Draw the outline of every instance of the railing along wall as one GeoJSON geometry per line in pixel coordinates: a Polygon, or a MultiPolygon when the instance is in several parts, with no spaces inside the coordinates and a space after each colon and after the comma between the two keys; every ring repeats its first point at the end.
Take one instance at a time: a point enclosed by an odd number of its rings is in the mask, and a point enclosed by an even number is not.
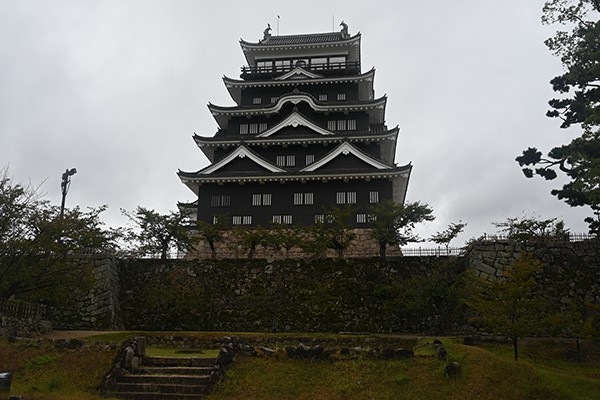
{"type": "Polygon", "coordinates": [[[437,256],[435,257],[444,256],[458,256],[464,254],[464,248],[454,247],[444,248],[446,247],[428,248],[420,248],[402,248],[401,250],[403,256],[413,257],[426,256],[437,256]]]}
{"type": "Polygon", "coordinates": [[[41,319],[46,312],[46,307],[45,305],[29,303],[28,302],[13,300],[0,300],[0,315],[11,317],[20,318],[26,318],[41,319]]]}

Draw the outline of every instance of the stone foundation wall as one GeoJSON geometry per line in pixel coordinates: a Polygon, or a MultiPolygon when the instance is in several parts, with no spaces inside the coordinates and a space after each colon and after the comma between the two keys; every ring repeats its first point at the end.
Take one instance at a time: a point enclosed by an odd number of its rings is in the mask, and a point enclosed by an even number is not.
{"type": "Polygon", "coordinates": [[[82,258],[80,268],[90,268],[90,283],[85,290],[74,290],[70,295],[69,305],[52,309],[50,313],[54,325],[59,328],[78,329],[122,329],[123,325],[120,309],[119,296],[121,291],[118,261],[115,257],[108,255],[99,255],[82,258]]]}
{"type": "MultiPolygon", "coordinates": [[[[356,238],[344,253],[344,258],[360,258],[377,257],[379,254],[379,246],[377,242],[369,236],[370,229],[361,228],[353,229],[356,238]]],[[[235,239],[230,231],[224,232],[224,240],[215,244],[216,254],[217,258],[228,258],[243,259],[247,258],[247,251],[241,246],[235,244],[235,239]]],[[[278,252],[258,246],[255,253],[254,258],[261,258],[284,259],[290,258],[295,259],[307,258],[312,255],[303,252],[302,249],[296,247],[287,252],[284,250],[278,252]]],[[[196,246],[196,250],[187,254],[185,258],[197,258],[202,259],[211,258],[212,254],[208,243],[204,241],[200,241],[196,246]]],[[[386,246],[387,256],[393,257],[402,255],[401,250],[398,246],[391,246],[386,246]]],[[[337,256],[334,250],[329,249],[324,256],[334,258],[337,256]]]]}

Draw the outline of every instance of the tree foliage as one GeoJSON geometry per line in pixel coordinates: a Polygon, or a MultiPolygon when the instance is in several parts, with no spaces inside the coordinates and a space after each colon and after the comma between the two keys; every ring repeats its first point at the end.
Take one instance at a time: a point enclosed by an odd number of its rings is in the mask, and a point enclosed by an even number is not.
{"type": "Polygon", "coordinates": [[[536,275],[544,266],[530,254],[523,253],[504,269],[502,278],[495,279],[491,281],[472,276],[468,289],[470,296],[466,303],[476,316],[474,319],[493,333],[507,335],[512,339],[514,350],[514,360],[518,361],[518,340],[530,334],[539,324],[538,315],[541,307],[544,302],[537,291],[538,287],[536,280],[536,275]]]}
{"type": "Polygon", "coordinates": [[[589,225],[591,234],[600,232],[600,53],[600,0],[550,0],[545,3],[542,20],[546,24],[560,24],[572,26],[572,31],[559,31],[545,42],[549,49],[562,60],[565,72],[551,80],[552,88],[562,96],[549,101],[550,109],[547,116],[561,119],[561,128],[569,128],[574,125],[579,125],[583,133],[567,144],[553,148],[545,158],[537,148],[531,147],[524,151],[516,160],[523,169],[525,176],[531,179],[535,174],[551,181],[558,176],[557,170],[565,174],[571,180],[560,189],[555,189],[550,192],[571,206],[590,206],[594,216],[584,219],[589,225]]]}
{"type": "Polygon", "coordinates": [[[327,249],[333,249],[339,257],[343,257],[345,251],[356,237],[351,225],[346,222],[355,210],[350,206],[341,207],[333,206],[329,208],[323,206],[323,219],[315,221],[314,225],[305,227],[306,235],[305,239],[302,244],[304,250],[312,253],[316,255],[323,255],[327,249]]]}
{"type": "Polygon", "coordinates": [[[379,252],[381,257],[386,257],[386,245],[395,245],[402,246],[412,242],[417,242],[421,240],[418,235],[413,233],[412,231],[417,223],[434,220],[433,211],[428,205],[417,202],[408,203],[403,205],[395,203],[391,200],[386,200],[382,202],[374,205],[369,208],[372,228],[370,234],[372,238],[376,240],[379,246],[379,252]]]}
{"type": "Polygon", "coordinates": [[[450,223],[447,229],[443,231],[439,232],[431,236],[430,240],[438,244],[444,245],[448,254],[449,254],[449,246],[450,242],[458,236],[464,229],[467,225],[467,223],[462,223],[462,220],[457,223],[450,223]]]}
{"type": "Polygon", "coordinates": [[[116,242],[120,235],[119,231],[112,229],[105,229],[100,217],[106,206],[83,211],[78,208],[67,209],[61,218],[59,206],[52,206],[43,196],[36,187],[14,183],[8,175],[8,169],[4,168],[0,173],[0,298],[15,297],[40,301],[50,304],[58,302],[58,297],[67,295],[67,291],[58,288],[76,289],[85,279],[86,270],[78,267],[80,256],[101,252],[114,253],[118,246],[116,242]]]}
{"type": "Polygon", "coordinates": [[[192,251],[199,238],[191,234],[191,222],[189,216],[185,213],[170,211],[170,214],[162,215],[154,211],[138,206],[133,214],[122,209],[123,214],[127,216],[134,224],[136,229],[128,231],[128,237],[133,244],[134,250],[134,254],[140,256],[151,256],[160,255],[160,259],[167,259],[172,251],[192,251]]]}
{"type": "Polygon", "coordinates": [[[215,245],[223,240],[223,235],[224,231],[228,229],[227,219],[227,215],[214,215],[214,225],[203,221],[194,221],[197,231],[198,236],[202,239],[208,243],[211,253],[212,258],[216,258],[216,249],[215,245]]]}
{"type": "Polygon", "coordinates": [[[509,217],[504,221],[492,223],[499,231],[504,234],[510,239],[525,242],[533,240],[558,239],[564,239],[568,234],[568,229],[566,229],[563,221],[556,218],[542,219],[538,216],[523,216],[519,217],[509,217]]]}

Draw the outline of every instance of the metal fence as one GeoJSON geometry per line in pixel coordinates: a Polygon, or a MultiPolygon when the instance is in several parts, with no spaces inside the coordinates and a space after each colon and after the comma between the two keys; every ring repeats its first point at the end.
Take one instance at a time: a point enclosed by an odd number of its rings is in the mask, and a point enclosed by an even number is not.
{"type": "Polygon", "coordinates": [[[443,247],[431,248],[423,248],[420,247],[416,248],[401,248],[403,256],[413,257],[426,256],[434,256],[438,257],[443,256],[455,256],[462,255],[464,251],[464,248],[455,247],[451,247],[447,248],[443,247]]]}
{"type": "Polygon", "coordinates": [[[573,233],[567,232],[559,236],[553,236],[547,235],[545,236],[521,234],[512,235],[508,235],[492,234],[494,235],[485,234],[476,240],[480,241],[500,241],[517,240],[538,241],[552,241],[575,242],[590,240],[598,240],[598,236],[591,234],[573,233]]]}
{"type": "Polygon", "coordinates": [[[13,300],[0,300],[0,315],[4,315],[9,317],[22,318],[26,318],[41,319],[46,312],[46,307],[45,305],[29,303],[28,302],[13,300]]]}

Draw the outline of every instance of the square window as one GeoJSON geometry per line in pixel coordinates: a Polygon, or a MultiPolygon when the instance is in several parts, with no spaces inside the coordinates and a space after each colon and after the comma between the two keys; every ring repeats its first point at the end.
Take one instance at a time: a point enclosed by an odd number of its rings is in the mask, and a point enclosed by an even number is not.
{"type": "Polygon", "coordinates": [[[292,224],[292,215],[283,215],[283,223],[286,224],[292,224]]]}
{"type": "Polygon", "coordinates": [[[279,98],[277,97],[271,97],[270,101],[271,101],[272,104],[277,103],[277,102],[279,98]]]}
{"type": "Polygon", "coordinates": [[[346,94],[344,93],[341,93],[337,94],[337,99],[338,101],[342,101],[346,100],[346,94]]]}
{"type": "Polygon", "coordinates": [[[347,199],[347,204],[355,204],[356,202],[356,192],[347,192],[347,196],[346,201],[347,199]]]}
{"type": "Polygon", "coordinates": [[[253,104],[261,104],[262,100],[260,97],[257,97],[253,98],[253,104]]]}
{"type": "Polygon", "coordinates": [[[312,205],[313,203],[313,193],[304,193],[304,204],[307,205],[312,205]]]}
{"type": "Polygon", "coordinates": [[[295,155],[288,155],[286,160],[287,164],[287,166],[295,166],[295,155]]]}
{"type": "Polygon", "coordinates": [[[270,206],[271,204],[272,195],[270,194],[263,194],[262,197],[262,202],[263,206],[270,206]]]}
{"type": "Polygon", "coordinates": [[[294,205],[302,205],[303,203],[303,193],[294,193],[294,205]]]}
{"type": "Polygon", "coordinates": [[[370,191],[369,196],[369,200],[371,204],[379,203],[379,192],[377,191],[370,191]]]}
{"type": "Polygon", "coordinates": [[[243,221],[241,222],[245,225],[251,225],[252,223],[252,216],[243,216],[243,221]]]}

